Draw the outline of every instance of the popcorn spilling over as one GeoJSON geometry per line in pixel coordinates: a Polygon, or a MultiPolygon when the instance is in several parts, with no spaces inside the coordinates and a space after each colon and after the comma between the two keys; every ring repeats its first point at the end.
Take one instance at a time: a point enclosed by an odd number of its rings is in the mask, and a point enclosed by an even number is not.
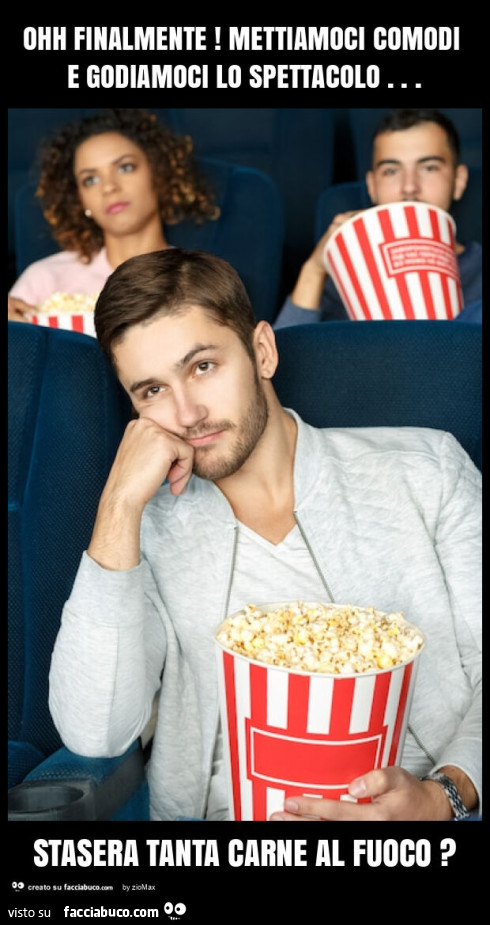
{"type": "Polygon", "coordinates": [[[71,294],[64,292],[55,292],[38,307],[38,312],[51,313],[65,312],[75,314],[86,312],[93,312],[98,297],[98,293],[93,294],[77,293],[71,294]]]}
{"type": "Polygon", "coordinates": [[[334,674],[350,674],[390,668],[410,660],[423,645],[424,639],[419,630],[405,620],[402,613],[383,613],[371,607],[362,608],[351,605],[308,603],[296,601],[268,611],[251,604],[227,619],[218,630],[216,638],[224,647],[248,658],[271,665],[304,671],[334,674]]]}

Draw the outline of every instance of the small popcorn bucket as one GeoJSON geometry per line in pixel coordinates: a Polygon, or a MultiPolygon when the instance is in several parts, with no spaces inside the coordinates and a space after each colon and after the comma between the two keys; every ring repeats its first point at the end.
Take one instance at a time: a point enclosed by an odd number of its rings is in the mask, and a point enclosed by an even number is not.
{"type": "Polygon", "coordinates": [[[32,312],[29,316],[31,322],[38,325],[61,329],[74,331],[95,337],[94,315],[93,311],[89,311],[74,313],[63,311],[58,312],[32,312]]]}
{"type": "Polygon", "coordinates": [[[452,320],[462,310],[463,298],[455,247],[456,226],[452,217],[440,208],[420,202],[397,202],[364,210],[342,224],[327,242],[324,253],[324,263],[332,277],[351,320],[452,320]]]}
{"type": "MultiPolygon", "coordinates": [[[[273,812],[283,810],[285,797],[304,796],[354,800],[348,793],[348,785],[356,777],[372,769],[400,764],[418,667],[418,656],[423,647],[409,660],[392,668],[348,675],[301,671],[274,666],[249,659],[226,648],[218,640],[219,627],[215,635],[223,745],[227,775],[230,818],[236,821],[266,821],[273,812]]],[[[259,605],[260,611],[271,611],[288,605],[278,603],[259,605]]]]}

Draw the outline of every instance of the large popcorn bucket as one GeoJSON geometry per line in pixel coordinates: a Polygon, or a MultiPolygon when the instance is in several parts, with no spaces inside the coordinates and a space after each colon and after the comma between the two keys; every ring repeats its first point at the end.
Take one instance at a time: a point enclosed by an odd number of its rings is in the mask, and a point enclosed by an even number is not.
{"type": "MultiPolygon", "coordinates": [[[[276,667],[247,658],[226,648],[217,639],[215,634],[224,758],[227,770],[230,818],[239,821],[267,820],[273,812],[283,810],[285,798],[299,795],[352,800],[348,793],[348,785],[356,777],[372,769],[400,764],[418,667],[418,657],[422,646],[411,659],[392,668],[351,675],[327,674],[276,667]]],[[[269,611],[288,605],[266,604],[258,609],[269,611]]]]}
{"type": "Polygon", "coordinates": [[[32,312],[29,316],[30,321],[34,324],[47,327],[74,331],[95,337],[94,315],[93,311],[73,312],[59,311],[61,312],[32,312]]]}
{"type": "Polygon", "coordinates": [[[419,202],[398,202],[382,206],[373,207],[359,213],[341,225],[328,241],[324,253],[324,263],[332,277],[351,320],[451,320],[462,310],[463,300],[455,244],[456,227],[453,218],[441,208],[419,202]]]}

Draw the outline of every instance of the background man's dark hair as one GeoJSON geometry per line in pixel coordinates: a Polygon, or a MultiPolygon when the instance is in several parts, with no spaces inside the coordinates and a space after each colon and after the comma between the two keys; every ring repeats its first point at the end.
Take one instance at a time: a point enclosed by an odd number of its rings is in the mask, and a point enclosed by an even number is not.
{"type": "Polygon", "coordinates": [[[127,259],[109,276],[97,300],[94,317],[97,337],[104,351],[113,362],[113,347],[131,326],[152,321],[158,317],[181,313],[192,306],[200,306],[220,324],[230,327],[238,335],[250,357],[255,360],[252,343],[253,333],[257,324],[247,292],[237,272],[225,261],[207,252],[170,248],[127,259]]]}
{"type": "Polygon", "coordinates": [[[423,123],[434,123],[438,125],[445,131],[450,149],[453,155],[455,167],[460,162],[460,140],[458,132],[449,118],[439,111],[434,109],[402,109],[385,115],[377,126],[373,134],[372,141],[373,146],[378,135],[388,132],[405,130],[423,123]]]}

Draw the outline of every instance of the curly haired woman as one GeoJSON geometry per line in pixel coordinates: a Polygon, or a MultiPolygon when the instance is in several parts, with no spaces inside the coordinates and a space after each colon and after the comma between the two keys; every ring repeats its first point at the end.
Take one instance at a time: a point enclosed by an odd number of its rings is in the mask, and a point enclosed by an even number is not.
{"type": "Polygon", "coordinates": [[[197,223],[218,217],[219,210],[193,158],[191,138],[178,136],[158,121],[156,115],[139,109],[111,109],[66,125],[45,142],[40,152],[40,178],[36,194],[41,200],[43,211],[61,251],[31,264],[17,279],[9,293],[8,312],[10,320],[28,321],[31,311],[67,294],[83,301],[92,307],[106,279],[119,264],[130,257],[168,247],[163,227],[189,218],[197,223]]]}

